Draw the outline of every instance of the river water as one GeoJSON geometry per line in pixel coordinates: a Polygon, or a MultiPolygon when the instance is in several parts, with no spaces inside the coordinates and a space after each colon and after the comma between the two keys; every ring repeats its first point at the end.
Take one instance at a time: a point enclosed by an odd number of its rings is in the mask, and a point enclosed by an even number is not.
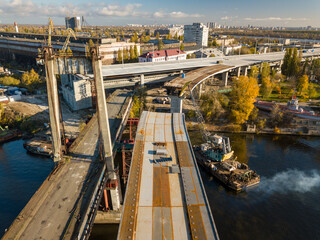
{"type": "MultiPolygon", "coordinates": [[[[231,135],[230,136],[232,146],[239,161],[247,163],[261,176],[261,182],[259,186],[244,193],[237,194],[224,188],[222,185],[200,168],[203,181],[221,240],[237,239],[320,239],[320,150],[305,146],[305,142],[315,146],[320,146],[320,138],[312,138],[306,139],[297,137],[281,136],[231,135]]],[[[52,169],[53,163],[47,159],[27,154],[22,146],[22,140],[0,145],[0,236],[18,214],[52,169]]],[[[95,225],[90,239],[94,240],[105,239],[116,239],[118,225],[95,225]]],[[[198,132],[191,132],[190,137],[194,145],[202,142],[198,132]]]]}
{"type": "Polygon", "coordinates": [[[13,221],[42,183],[51,171],[54,165],[50,159],[37,156],[26,153],[26,151],[23,147],[23,140],[19,140],[6,143],[0,145],[0,238],[4,233],[5,229],[9,227],[13,221]]]}

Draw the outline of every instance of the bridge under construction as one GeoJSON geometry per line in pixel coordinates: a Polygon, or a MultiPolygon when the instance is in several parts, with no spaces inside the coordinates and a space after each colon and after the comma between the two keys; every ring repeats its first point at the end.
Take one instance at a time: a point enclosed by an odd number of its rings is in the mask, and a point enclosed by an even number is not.
{"type": "Polygon", "coordinates": [[[184,115],[179,113],[165,113],[143,112],[138,126],[124,205],[123,212],[117,239],[219,239],[217,231],[212,215],[200,174],[187,132],[185,124],[184,115]]]}

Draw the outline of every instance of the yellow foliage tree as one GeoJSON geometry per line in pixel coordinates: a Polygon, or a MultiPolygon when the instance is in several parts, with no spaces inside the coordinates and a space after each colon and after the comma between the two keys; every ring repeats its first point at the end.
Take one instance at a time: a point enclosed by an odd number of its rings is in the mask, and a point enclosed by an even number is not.
{"type": "Polygon", "coordinates": [[[308,96],[309,84],[309,80],[307,75],[304,75],[298,79],[297,88],[299,95],[303,95],[302,96],[306,97],[308,96]]]}
{"type": "Polygon", "coordinates": [[[231,112],[230,116],[231,120],[238,124],[243,124],[247,121],[254,107],[253,102],[254,104],[255,100],[259,93],[259,87],[256,79],[251,77],[243,76],[238,77],[233,80],[233,86],[231,94],[231,98],[230,107],[231,112]]]}
{"type": "Polygon", "coordinates": [[[270,81],[270,77],[266,77],[262,78],[261,82],[261,86],[260,90],[261,94],[263,97],[264,98],[268,98],[270,95],[272,91],[273,85],[272,87],[272,82],[270,81]]]}
{"type": "Polygon", "coordinates": [[[20,85],[20,80],[13,77],[7,76],[3,77],[1,77],[0,80],[0,84],[2,84],[8,86],[16,86],[20,85]]]}
{"type": "Polygon", "coordinates": [[[21,81],[24,86],[29,88],[34,86],[40,83],[41,83],[39,76],[38,72],[37,74],[32,68],[30,72],[27,72],[23,73],[21,80],[21,81]]]}

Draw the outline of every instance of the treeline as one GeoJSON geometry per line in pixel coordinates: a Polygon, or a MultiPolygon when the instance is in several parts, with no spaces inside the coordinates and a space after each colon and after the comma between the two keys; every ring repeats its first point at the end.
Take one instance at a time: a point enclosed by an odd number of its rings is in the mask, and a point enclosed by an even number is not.
{"type": "Polygon", "coordinates": [[[45,81],[41,80],[41,79],[38,73],[33,70],[35,69],[31,69],[31,70],[24,73],[22,75],[20,78],[17,76],[11,77],[13,76],[6,76],[0,77],[0,84],[7,86],[14,86],[26,88],[30,91],[32,91],[40,87],[45,85],[45,81]]]}
{"type": "Polygon", "coordinates": [[[123,63],[121,62],[128,63],[132,63],[137,62],[139,61],[138,56],[139,58],[138,48],[137,50],[137,45],[134,45],[134,47],[132,46],[131,45],[130,49],[119,49],[118,52],[117,59],[117,63],[123,63]]]}

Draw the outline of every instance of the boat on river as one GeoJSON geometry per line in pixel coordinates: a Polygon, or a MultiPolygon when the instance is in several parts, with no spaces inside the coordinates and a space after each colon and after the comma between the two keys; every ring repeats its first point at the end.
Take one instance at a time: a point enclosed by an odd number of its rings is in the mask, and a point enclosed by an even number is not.
{"type": "Polygon", "coordinates": [[[231,149],[229,138],[216,135],[213,135],[207,143],[204,143],[199,146],[193,146],[194,151],[198,164],[204,168],[209,173],[220,181],[226,186],[231,189],[238,192],[247,190],[249,188],[259,184],[260,180],[260,176],[254,171],[249,168],[247,164],[241,163],[237,161],[233,151],[231,149]]]}
{"type": "MultiPolygon", "coordinates": [[[[287,101],[287,105],[283,105],[279,104],[279,109],[284,112],[291,114],[300,118],[310,119],[315,120],[320,120],[320,114],[317,114],[313,111],[308,111],[303,108],[299,106],[299,102],[297,97],[293,94],[291,101],[287,101]]],[[[265,111],[269,111],[270,113],[277,103],[271,102],[260,101],[256,101],[254,104],[257,108],[265,111]]]]}

